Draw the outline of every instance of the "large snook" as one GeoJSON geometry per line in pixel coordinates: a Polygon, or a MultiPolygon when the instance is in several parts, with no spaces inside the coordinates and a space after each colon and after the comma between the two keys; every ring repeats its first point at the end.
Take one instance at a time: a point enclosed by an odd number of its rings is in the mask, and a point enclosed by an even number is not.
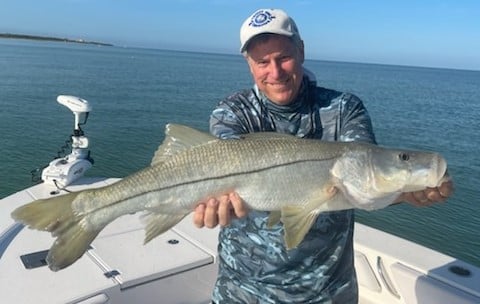
{"type": "Polygon", "coordinates": [[[446,161],[436,153],[388,149],[368,144],[329,142],[305,139],[274,133],[260,133],[244,135],[238,140],[220,140],[208,134],[184,126],[169,124],[166,128],[166,138],[156,153],[150,166],[129,176],[114,184],[102,188],[86,190],[44,200],[38,200],[20,207],[11,214],[14,219],[32,228],[51,232],[56,239],[48,254],[47,261],[51,269],[56,271],[70,265],[83,255],[92,241],[105,226],[120,216],[141,211],[146,211],[146,234],[145,243],[166,231],[191,212],[199,201],[233,191],[237,192],[251,209],[270,211],[269,225],[283,222],[286,248],[294,248],[301,242],[320,212],[353,208],[372,210],[385,207],[393,202],[402,192],[418,190],[438,186],[446,177],[446,161]]]}

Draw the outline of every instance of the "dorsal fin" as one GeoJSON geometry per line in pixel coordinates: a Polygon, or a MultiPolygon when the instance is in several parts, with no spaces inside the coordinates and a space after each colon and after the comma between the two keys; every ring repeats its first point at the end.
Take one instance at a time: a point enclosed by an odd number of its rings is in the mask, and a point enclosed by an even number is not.
{"type": "Polygon", "coordinates": [[[218,139],[212,135],[183,125],[175,124],[167,124],[165,130],[165,139],[156,151],[152,160],[151,165],[154,165],[164,161],[167,158],[180,152],[195,146],[206,144],[214,140],[218,139]]]}

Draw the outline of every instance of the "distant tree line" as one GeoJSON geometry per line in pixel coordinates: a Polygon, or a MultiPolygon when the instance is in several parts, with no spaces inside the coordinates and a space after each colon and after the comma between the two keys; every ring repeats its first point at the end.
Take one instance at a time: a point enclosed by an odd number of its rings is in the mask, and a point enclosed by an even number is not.
{"type": "Polygon", "coordinates": [[[49,41],[64,42],[77,43],[90,44],[106,46],[114,46],[111,44],[106,43],[91,41],[86,41],[82,39],[75,39],[63,38],[51,37],[39,36],[22,34],[0,33],[0,38],[22,39],[35,40],[49,41]]]}

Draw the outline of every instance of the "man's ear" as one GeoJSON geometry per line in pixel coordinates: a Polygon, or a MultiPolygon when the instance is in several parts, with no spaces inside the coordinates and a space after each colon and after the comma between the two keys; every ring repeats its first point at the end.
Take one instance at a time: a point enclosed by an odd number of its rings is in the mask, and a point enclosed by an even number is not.
{"type": "Polygon", "coordinates": [[[245,53],[244,56],[245,59],[249,68],[250,73],[253,75],[252,65],[251,63],[251,59],[248,54],[249,53],[245,53]]]}
{"type": "Polygon", "coordinates": [[[298,48],[300,60],[303,65],[305,57],[304,49],[304,45],[303,40],[301,40],[299,45],[298,48]]]}

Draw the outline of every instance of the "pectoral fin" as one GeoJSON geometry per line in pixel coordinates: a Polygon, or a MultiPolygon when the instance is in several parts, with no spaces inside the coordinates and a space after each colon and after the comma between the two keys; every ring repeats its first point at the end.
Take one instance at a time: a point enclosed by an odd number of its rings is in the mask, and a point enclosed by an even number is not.
{"type": "Polygon", "coordinates": [[[310,229],[318,215],[317,213],[313,211],[308,213],[306,213],[304,208],[300,207],[286,207],[282,209],[282,221],[284,224],[284,236],[285,244],[287,249],[291,249],[297,247],[304,238],[310,229]]]}
{"type": "Polygon", "coordinates": [[[321,192],[317,192],[307,204],[302,206],[294,205],[286,206],[281,209],[281,220],[284,225],[284,237],[286,248],[291,249],[297,247],[301,242],[312,226],[318,216],[319,213],[323,211],[327,211],[322,205],[336,195],[337,189],[333,186],[324,187],[324,188],[321,192]]]}

